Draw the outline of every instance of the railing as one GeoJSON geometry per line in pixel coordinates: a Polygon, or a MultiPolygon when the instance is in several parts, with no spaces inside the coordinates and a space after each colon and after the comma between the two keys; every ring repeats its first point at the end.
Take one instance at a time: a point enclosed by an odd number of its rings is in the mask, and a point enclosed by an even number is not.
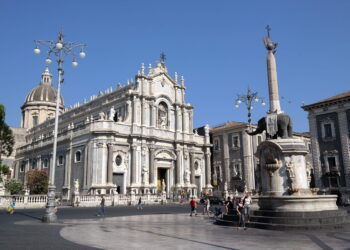
{"type": "Polygon", "coordinates": [[[6,208],[11,202],[13,199],[15,202],[15,207],[18,208],[43,208],[46,206],[47,200],[47,195],[6,195],[4,196],[0,196],[0,208],[6,208]]]}

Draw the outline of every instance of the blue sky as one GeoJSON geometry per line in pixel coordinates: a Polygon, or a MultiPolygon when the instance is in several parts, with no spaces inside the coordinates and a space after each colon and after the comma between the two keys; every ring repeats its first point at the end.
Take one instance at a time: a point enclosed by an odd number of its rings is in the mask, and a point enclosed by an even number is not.
{"type": "MultiPolygon", "coordinates": [[[[41,74],[44,69],[45,54],[37,56],[33,54],[34,40],[55,40],[59,31],[63,29],[66,41],[74,41],[88,44],[85,60],[79,60],[78,68],[72,68],[68,59],[64,64],[65,76],[62,93],[67,107],[110,87],[116,88],[118,81],[124,84],[136,74],[142,62],[154,65],[162,51],[167,55],[166,63],[171,76],[176,71],[185,77],[186,93],[186,101],[195,106],[194,117],[194,126],[201,126],[207,124],[214,126],[230,120],[239,121],[247,121],[246,107],[234,108],[235,94],[245,94],[248,86],[267,99],[266,51],[261,38],[266,35],[265,25],[269,24],[272,28],[271,35],[274,41],[279,43],[276,55],[279,85],[282,109],[293,117],[295,131],[308,131],[307,113],[300,108],[302,102],[308,104],[349,90],[350,70],[350,1],[301,0],[289,1],[241,1],[227,0],[207,1],[203,0],[151,1],[134,0],[74,1],[34,1],[0,0],[0,66],[0,103],[4,104],[7,111],[6,122],[12,126],[20,126],[21,113],[20,108],[28,92],[39,84],[41,74]]],[[[256,106],[253,111],[253,122],[265,115],[268,107],[256,106]]],[[[52,64],[50,68],[54,75],[55,87],[57,75],[56,65],[52,64]]]]}

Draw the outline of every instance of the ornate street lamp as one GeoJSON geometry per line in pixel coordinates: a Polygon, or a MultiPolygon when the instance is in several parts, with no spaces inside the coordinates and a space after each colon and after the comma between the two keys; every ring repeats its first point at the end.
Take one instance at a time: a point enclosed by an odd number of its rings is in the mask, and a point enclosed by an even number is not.
{"type": "Polygon", "coordinates": [[[41,53],[39,46],[42,45],[48,48],[48,52],[47,57],[45,61],[48,66],[52,62],[51,55],[54,55],[58,64],[58,83],[56,101],[56,107],[55,120],[54,131],[53,154],[53,159],[52,164],[50,168],[49,175],[48,197],[47,199],[46,212],[42,219],[43,222],[51,223],[57,221],[55,198],[55,172],[56,160],[57,142],[58,124],[59,108],[60,90],[61,84],[64,80],[62,77],[64,73],[62,67],[64,60],[66,56],[73,56],[72,65],[74,67],[79,66],[76,60],[77,56],[75,50],[80,49],[79,56],[84,59],[86,55],[84,49],[87,45],[71,42],[65,42],[63,33],[60,31],[57,41],[47,40],[34,40],[36,46],[33,52],[37,55],[41,53]]]}
{"type": "MultiPolygon", "coordinates": [[[[257,103],[261,102],[261,105],[264,106],[266,105],[263,98],[258,96],[258,92],[252,92],[250,88],[248,86],[248,91],[246,95],[242,95],[238,94],[235,103],[235,108],[239,108],[239,105],[242,103],[246,104],[248,112],[248,117],[249,131],[250,133],[252,129],[251,126],[251,116],[254,102],[257,103]]],[[[253,151],[253,143],[251,135],[250,137],[249,141],[250,145],[249,146],[251,150],[251,154],[249,157],[249,162],[251,162],[251,166],[253,167],[253,173],[254,173],[255,173],[254,168],[255,170],[254,163],[254,158],[252,157],[253,151]]],[[[253,174],[253,178],[252,183],[255,183],[255,178],[254,174],[253,174]]],[[[247,186],[245,186],[245,193],[247,190],[247,186]]]]}
{"type": "Polygon", "coordinates": [[[263,98],[258,96],[258,92],[251,92],[251,90],[248,86],[248,90],[247,95],[243,95],[237,94],[237,97],[235,103],[235,108],[239,108],[239,105],[242,103],[246,104],[248,111],[248,116],[249,130],[251,130],[251,113],[253,109],[253,103],[256,102],[256,103],[261,102],[261,105],[264,106],[266,105],[263,98]]]}

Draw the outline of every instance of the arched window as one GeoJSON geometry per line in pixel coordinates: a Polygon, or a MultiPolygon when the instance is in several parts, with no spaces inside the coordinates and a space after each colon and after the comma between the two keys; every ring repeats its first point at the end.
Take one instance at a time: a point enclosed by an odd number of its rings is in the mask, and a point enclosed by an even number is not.
{"type": "Polygon", "coordinates": [[[81,160],[81,151],[76,151],[75,156],[75,162],[80,162],[81,160]]]}
{"type": "Polygon", "coordinates": [[[161,102],[158,107],[158,127],[160,128],[164,128],[164,129],[168,127],[168,109],[167,105],[163,102],[161,102]]]}

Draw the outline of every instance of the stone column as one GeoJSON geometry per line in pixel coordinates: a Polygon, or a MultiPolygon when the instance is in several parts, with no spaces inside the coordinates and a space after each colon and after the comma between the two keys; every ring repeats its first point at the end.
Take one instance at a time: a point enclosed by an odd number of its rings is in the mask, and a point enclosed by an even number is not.
{"type": "Polygon", "coordinates": [[[230,169],[229,171],[230,161],[229,149],[228,140],[228,134],[226,133],[224,134],[223,135],[223,144],[224,160],[224,164],[225,178],[225,182],[227,183],[227,187],[228,186],[230,190],[231,188],[230,181],[230,169]]]}
{"type": "Polygon", "coordinates": [[[154,157],[154,153],[155,149],[154,146],[150,146],[149,149],[149,183],[151,186],[155,185],[154,180],[155,166],[154,157]]]}
{"type": "Polygon", "coordinates": [[[210,157],[211,155],[209,146],[208,148],[207,146],[205,155],[206,171],[206,188],[212,189],[210,188],[212,188],[211,183],[211,161],[210,157]]]}
{"type": "Polygon", "coordinates": [[[322,174],[322,169],[320,159],[320,153],[318,139],[318,132],[316,118],[314,115],[309,114],[308,118],[309,120],[309,124],[311,139],[312,156],[315,184],[316,187],[321,188],[323,187],[322,178],[323,172],[322,174]]]}
{"type": "Polygon", "coordinates": [[[132,145],[131,148],[132,161],[131,164],[131,174],[130,172],[131,178],[131,186],[134,186],[136,183],[136,173],[137,175],[136,169],[137,153],[137,147],[136,145],[132,145]]]}
{"type": "Polygon", "coordinates": [[[108,151],[107,168],[107,183],[108,185],[112,185],[113,183],[113,144],[110,143],[106,146],[108,146],[108,151]]]}
{"type": "Polygon", "coordinates": [[[187,119],[187,115],[186,110],[185,108],[182,108],[182,129],[185,134],[188,130],[187,120],[185,119],[187,119]]]}
{"type": "Polygon", "coordinates": [[[350,154],[349,149],[350,151],[349,136],[349,126],[347,118],[347,115],[345,110],[341,110],[343,111],[338,112],[339,124],[340,135],[342,148],[342,155],[344,168],[345,180],[346,187],[350,187],[350,154]]]}
{"type": "Polygon", "coordinates": [[[24,179],[24,185],[23,185],[25,189],[27,186],[27,174],[29,170],[29,159],[27,159],[26,161],[25,159],[25,164],[24,179]]]}
{"type": "Polygon", "coordinates": [[[150,114],[150,125],[151,127],[155,127],[155,105],[153,100],[150,104],[150,111],[151,109],[150,114]]]}
{"type": "Polygon", "coordinates": [[[254,171],[252,147],[252,139],[249,134],[243,133],[243,155],[244,163],[243,161],[244,171],[244,178],[246,182],[247,191],[251,191],[254,187],[254,171]]]}
{"type": "Polygon", "coordinates": [[[69,147],[66,151],[65,169],[65,175],[64,184],[64,188],[65,188],[69,189],[70,187],[70,181],[71,165],[71,147],[69,147]]]}
{"type": "Polygon", "coordinates": [[[41,156],[40,154],[37,158],[37,169],[41,170],[42,169],[42,165],[41,156]]]}
{"type": "Polygon", "coordinates": [[[190,180],[192,181],[190,181],[192,185],[195,185],[195,174],[194,159],[194,153],[190,153],[190,173],[191,171],[190,180]]]}
{"type": "Polygon", "coordinates": [[[178,146],[178,149],[176,149],[176,157],[177,155],[176,164],[176,186],[180,186],[181,184],[181,161],[182,157],[181,150],[178,146]]]}
{"type": "Polygon", "coordinates": [[[182,121],[181,112],[181,108],[178,106],[176,106],[176,132],[181,132],[182,128],[182,121]]]}
{"type": "Polygon", "coordinates": [[[132,99],[132,111],[133,117],[132,122],[133,124],[137,124],[137,105],[136,96],[133,96],[132,99]]]}
{"type": "Polygon", "coordinates": [[[88,190],[89,182],[90,167],[91,161],[90,163],[91,149],[91,144],[89,143],[85,146],[84,163],[84,176],[83,180],[84,180],[82,185],[84,186],[82,187],[85,192],[88,190]]]}
{"type": "Polygon", "coordinates": [[[268,81],[269,96],[270,108],[270,112],[275,112],[279,113],[281,110],[280,106],[279,95],[277,77],[276,63],[275,58],[273,52],[269,49],[267,56],[267,61],[268,81]]]}

